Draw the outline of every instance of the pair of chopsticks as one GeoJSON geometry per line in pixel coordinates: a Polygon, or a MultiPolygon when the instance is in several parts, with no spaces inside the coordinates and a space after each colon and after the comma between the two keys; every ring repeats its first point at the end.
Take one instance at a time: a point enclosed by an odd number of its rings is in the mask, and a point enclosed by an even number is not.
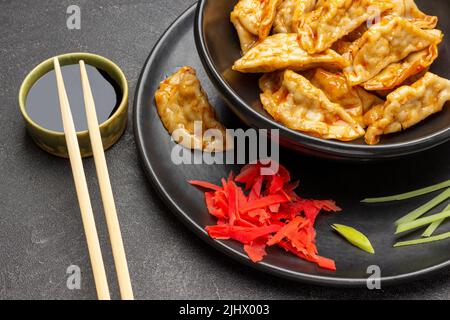
{"type": "MultiPolygon", "coordinates": [[[[65,136],[80,209],[88,247],[98,298],[102,300],[110,300],[110,294],[96,227],[81,156],[75,128],[58,58],[54,57],[54,63],[58,92],[65,136]]],[[[94,101],[87,74],[84,61],[80,60],[79,64],[89,132],[94,158],[110,239],[122,300],[133,300],[133,293],[118,219],[108,171],[96,113],[94,101]]]]}

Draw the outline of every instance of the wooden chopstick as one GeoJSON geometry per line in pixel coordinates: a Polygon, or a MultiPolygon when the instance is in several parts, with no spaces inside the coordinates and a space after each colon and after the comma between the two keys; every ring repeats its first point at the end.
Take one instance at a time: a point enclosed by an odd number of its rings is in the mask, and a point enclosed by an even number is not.
{"type": "Polygon", "coordinates": [[[121,296],[123,300],[134,300],[125,251],[122,239],[119,222],[118,218],[106,162],[103,145],[99,128],[95,105],[84,61],[82,60],[79,62],[80,66],[81,80],[83,90],[88,127],[89,134],[94,157],[105,214],[112,248],[121,296]]]}
{"type": "Polygon", "coordinates": [[[87,242],[98,298],[101,300],[110,300],[110,295],[99,241],[90,199],[85,175],[74,123],[64,83],[58,58],[54,57],[54,66],[56,78],[60,105],[65,136],[77,195],[87,242]]]}

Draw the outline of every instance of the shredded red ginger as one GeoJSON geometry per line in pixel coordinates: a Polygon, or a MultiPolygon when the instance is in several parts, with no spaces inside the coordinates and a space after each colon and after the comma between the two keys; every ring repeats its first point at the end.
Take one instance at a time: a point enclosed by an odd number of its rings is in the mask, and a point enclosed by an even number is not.
{"type": "Polygon", "coordinates": [[[191,184],[211,191],[205,192],[206,205],[210,214],[218,219],[217,225],[205,227],[211,238],[224,240],[233,239],[243,244],[245,252],[253,262],[260,262],[267,255],[266,247],[277,245],[302,259],[315,263],[322,268],[335,271],[336,267],[333,260],[319,256],[316,244],[316,232],[314,228],[315,221],[320,211],[337,212],[342,210],[331,200],[309,200],[301,198],[295,191],[298,186],[298,182],[291,183],[290,173],[280,164],[278,172],[271,175],[261,175],[262,168],[271,166],[258,163],[245,166],[236,178],[232,172],[227,179],[222,179],[221,186],[202,181],[188,181],[191,184]],[[244,188],[240,187],[236,183],[244,184],[244,188]]]}

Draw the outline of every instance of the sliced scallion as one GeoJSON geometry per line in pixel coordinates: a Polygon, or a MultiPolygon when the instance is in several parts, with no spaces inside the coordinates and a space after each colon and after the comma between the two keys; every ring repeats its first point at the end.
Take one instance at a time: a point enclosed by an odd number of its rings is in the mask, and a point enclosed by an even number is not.
{"type": "Polygon", "coordinates": [[[420,207],[416,209],[402,218],[396,221],[397,226],[398,225],[413,221],[420,217],[432,209],[448,199],[450,196],[450,188],[431,200],[420,207]]]}
{"type": "MultiPolygon", "coordinates": [[[[426,230],[423,234],[422,236],[425,237],[431,237],[433,234],[445,220],[446,219],[443,219],[432,223],[426,230]]],[[[443,210],[446,211],[450,211],[450,205],[449,205],[443,210]]]]}
{"type": "Polygon", "coordinates": [[[337,224],[335,224],[331,226],[335,230],[348,241],[355,246],[369,253],[373,254],[376,252],[375,251],[369,239],[362,233],[354,228],[348,226],[337,224]]]}
{"type": "Polygon", "coordinates": [[[404,200],[416,197],[437,191],[446,188],[450,187],[450,180],[447,180],[447,181],[431,186],[413,191],[401,194],[386,197],[374,198],[368,198],[361,201],[361,202],[366,203],[379,203],[404,200]]]}
{"type": "Polygon", "coordinates": [[[450,211],[443,211],[443,212],[426,217],[411,221],[403,223],[398,225],[397,228],[396,234],[402,233],[408,231],[419,228],[421,227],[435,222],[450,217],[450,211]]]}
{"type": "Polygon", "coordinates": [[[429,243],[443,240],[448,239],[450,238],[450,232],[448,232],[446,233],[426,238],[423,238],[409,241],[399,242],[394,245],[394,247],[400,247],[416,245],[429,243]]]}

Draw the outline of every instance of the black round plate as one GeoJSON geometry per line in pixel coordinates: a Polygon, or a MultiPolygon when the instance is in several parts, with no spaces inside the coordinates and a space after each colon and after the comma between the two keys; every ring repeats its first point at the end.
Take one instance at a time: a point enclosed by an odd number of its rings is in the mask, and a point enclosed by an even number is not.
{"type": "MultiPolygon", "coordinates": [[[[249,125],[258,128],[276,128],[280,130],[280,141],[289,148],[324,158],[361,161],[392,158],[420,152],[446,142],[450,139],[450,108],[446,107],[443,111],[429,118],[417,125],[400,133],[383,136],[379,145],[367,145],[362,138],[352,142],[344,142],[320,139],[288,128],[273,119],[263,108],[259,98],[260,91],[258,84],[259,75],[234,72],[230,68],[241,55],[241,51],[235,29],[231,25],[229,15],[238,0],[199,0],[198,9],[194,28],[198,51],[207,72],[218,91],[228,103],[230,109],[249,125]]],[[[443,77],[450,78],[449,42],[446,37],[450,34],[450,22],[447,18],[450,8],[450,0],[415,0],[420,8],[429,14],[441,17],[438,27],[447,35],[439,47],[439,57],[431,67],[431,71],[443,77]]]]}
{"type": "MultiPolygon", "coordinates": [[[[368,196],[377,196],[402,192],[450,179],[450,144],[446,144],[417,156],[395,161],[357,164],[338,163],[304,157],[287,150],[281,150],[280,160],[292,173],[294,178],[300,180],[300,195],[320,199],[334,199],[345,210],[338,214],[322,214],[317,221],[318,247],[321,255],[335,259],[337,264],[337,272],[326,271],[275,248],[270,250],[263,263],[254,264],[249,261],[240,244],[233,241],[217,241],[210,239],[204,230],[205,226],[214,224],[215,220],[207,214],[202,192],[188,185],[186,181],[190,179],[200,179],[217,183],[232,170],[239,171],[239,166],[217,165],[175,165],[171,160],[171,151],[175,145],[161,123],[154,104],[153,96],[161,81],[184,65],[190,65],[197,69],[201,81],[222,121],[229,127],[243,126],[232,114],[218,96],[203,69],[195,48],[193,29],[195,8],[191,7],[173,24],[155,47],[144,66],[137,88],[134,104],[134,128],[138,149],[146,174],[169,208],[181,220],[198,236],[214,247],[239,261],[269,273],[291,279],[311,283],[336,286],[365,286],[368,275],[367,268],[372,265],[380,266],[383,285],[394,284],[426,275],[450,265],[450,242],[446,241],[420,246],[395,249],[391,246],[396,242],[394,226],[395,220],[434,196],[430,195],[409,201],[382,205],[362,205],[359,200],[368,196]],[[365,233],[372,241],[376,251],[373,256],[353,247],[333,232],[329,226],[333,223],[339,223],[355,227],[365,233]]],[[[421,233],[407,235],[407,239],[417,237],[421,233]]],[[[449,229],[448,225],[441,228],[443,233],[449,229]]]]}

